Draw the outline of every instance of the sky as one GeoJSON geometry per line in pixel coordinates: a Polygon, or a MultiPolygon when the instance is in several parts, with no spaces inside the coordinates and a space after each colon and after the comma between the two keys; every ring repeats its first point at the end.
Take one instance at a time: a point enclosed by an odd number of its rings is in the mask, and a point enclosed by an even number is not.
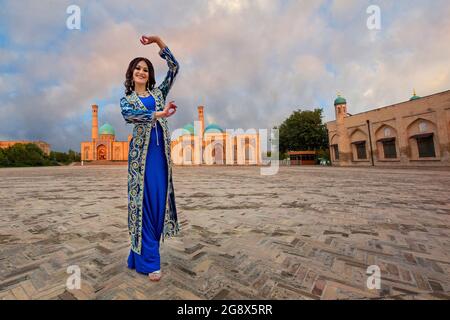
{"type": "Polygon", "coordinates": [[[54,151],[80,150],[80,142],[91,140],[91,104],[99,105],[99,126],[107,122],[115,128],[117,141],[125,141],[132,132],[132,124],[126,124],[120,112],[119,100],[124,94],[125,72],[129,62],[136,56],[146,56],[154,65],[158,85],[167,73],[167,65],[159,55],[157,45],[143,46],[139,41],[140,35],[158,35],[168,46],[180,64],[180,70],[168,97],[178,105],[177,113],[168,119],[171,131],[197,119],[197,106],[204,105],[206,123],[216,123],[225,129],[268,129],[280,124],[295,110],[323,109],[324,122],[334,120],[334,100],[338,92],[347,99],[348,112],[353,114],[408,100],[414,88],[421,97],[450,89],[450,1],[446,0],[313,0],[169,0],[91,0],[87,1],[43,0],[0,0],[0,140],[45,140],[54,151]],[[66,21],[72,15],[66,11],[71,4],[80,7],[80,29],[68,29],[66,21]],[[367,23],[374,14],[366,11],[370,5],[377,5],[380,10],[380,29],[369,29],[367,23]]]}

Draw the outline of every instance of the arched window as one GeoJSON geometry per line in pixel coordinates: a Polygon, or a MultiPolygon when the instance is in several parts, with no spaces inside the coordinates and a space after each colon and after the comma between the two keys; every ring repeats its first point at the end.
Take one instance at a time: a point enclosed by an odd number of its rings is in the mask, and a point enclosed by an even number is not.
{"type": "Polygon", "coordinates": [[[337,144],[335,144],[331,146],[333,150],[334,158],[335,160],[339,160],[339,149],[337,144]]]}
{"type": "Polygon", "coordinates": [[[362,130],[358,129],[357,129],[352,133],[351,138],[352,147],[353,155],[353,160],[366,160],[368,159],[367,150],[367,135],[362,130]]]}
{"type": "Polygon", "coordinates": [[[223,153],[224,155],[223,149],[223,145],[222,141],[218,140],[216,140],[213,151],[214,151],[214,160],[216,164],[222,164],[224,163],[223,158],[223,153]]]}
{"type": "Polygon", "coordinates": [[[190,143],[182,145],[184,146],[182,150],[183,154],[184,154],[183,159],[183,164],[191,164],[193,159],[192,160],[192,155],[193,147],[191,143],[190,143]]]}
{"type": "Polygon", "coordinates": [[[411,159],[416,160],[424,159],[429,158],[435,158],[439,157],[438,150],[438,144],[436,132],[436,125],[432,122],[426,119],[421,119],[421,118],[414,121],[408,126],[407,131],[408,136],[409,140],[409,145],[411,152],[411,159]]]}
{"type": "Polygon", "coordinates": [[[416,138],[418,149],[420,159],[421,158],[432,157],[436,157],[436,154],[434,144],[433,133],[431,133],[416,138]]]}
{"type": "Polygon", "coordinates": [[[120,147],[115,147],[114,159],[112,160],[121,160],[120,147]]]}
{"type": "Polygon", "coordinates": [[[357,159],[359,160],[363,160],[367,159],[366,141],[357,141],[359,142],[355,142],[354,144],[356,148],[357,159]]]}
{"type": "Polygon", "coordinates": [[[85,147],[84,150],[84,156],[83,160],[90,160],[89,157],[89,147],[85,147]]]}
{"type": "Polygon", "coordinates": [[[331,140],[330,147],[332,151],[332,155],[334,160],[337,161],[339,161],[339,155],[338,140],[338,136],[335,134],[332,138],[331,140]]]}
{"type": "Polygon", "coordinates": [[[249,163],[250,159],[250,141],[249,137],[245,137],[244,143],[245,153],[245,163],[249,163]]]}
{"type": "Polygon", "coordinates": [[[378,155],[379,159],[397,159],[397,134],[396,130],[392,127],[384,123],[375,133],[377,141],[377,145],[378,155]]]}

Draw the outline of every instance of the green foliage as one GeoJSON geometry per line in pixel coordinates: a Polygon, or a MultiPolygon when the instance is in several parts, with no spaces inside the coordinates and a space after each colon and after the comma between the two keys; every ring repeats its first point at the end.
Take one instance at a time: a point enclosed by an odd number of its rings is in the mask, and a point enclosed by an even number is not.
{"type": "Polygon", "coordinates": [[[59,152],[53,151],[50,152],[50,159],[51,159],[56,162],[59,162],[64,164],[68,164],[72,162],[76,162],[81,161],[81,155],[70,149],[69,149],[68,153],[59,152]]]}
{"type": "Polygon", "coordinates": [[[6,154],[5,150],[2,148],[0,148],[0,167],[5,167],[9,165],[9,161],[6,154]]]}
{"type": "Polygon", "coordinates": [[[328,149],[328,139],[326,127],[322,122],[322,109],[316,109],[312,111],[307,110],[305,111],[298,110],[293,112],[279,127],[280,154],[284,154],[288,151],[324,150],[328,149]]]}
{"type": "Polygon", "coordinates": [[[322,149],[317,151],[317,159],[319,164],[321,161],[325,161],[326,163],[330,163],[330,150],[328,149],[322,149]]]}
{"type": "Polygon", "coordinates": [[[30,143],[25,144],[19,143],[4,149],[0,149],[0,167],[17,167],[40,166],[52,166],[64,164],[68,164],[75,161],[80,161],[80,154],[72,150],[67,153],[57,152],[52,151],[48,157],[36,144],[30,143]]]}
{"type": "Polygon", "coordinates": [[[287,152],[282,152],[284,153],[280,153],[279,156],[279,160],[284,160],[289,158],[289,156],[287,152]]]}

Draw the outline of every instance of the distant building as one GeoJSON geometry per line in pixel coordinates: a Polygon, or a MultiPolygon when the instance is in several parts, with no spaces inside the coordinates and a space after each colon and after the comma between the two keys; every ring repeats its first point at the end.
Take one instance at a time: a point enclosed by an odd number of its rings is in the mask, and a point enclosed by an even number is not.
{"type": "Polygon", "coordinates": [[[211,123],[205,127],[204,114],[204,106],[198,106],[198,122],[186,124],[181,130],[181,135],[176,139],[171,142],[171,155],[174,164],[183,165],[200,165],[204,164],[213,165],[256,165],[261,164],[260,140],[259,133],[255,130],[249,130],[245,132],[242,130],[233,130],[233,132],[229,132],[223,129],[217,124],[211,123]]]}
{"type": "MultiPolygon", "coordinates": [[[[236,164],[240,165],[261,164],[259,134],[254,130],[256,132],[238,132],[232,135],[229,134],[216,124],[210,124],[205,127],[203,111],[203,106],[198,107],[198,115],[197,130],[192,122],[179,129],[182,134],[171,142],[171,155],[173,163],[177,165],[206,164],[236,164]]],[[[132,134],[128,136],[128,141],[115,141],[115,129],[109,124],[105,123],[98,129],[98,105],[92,105],[92,118],[91,141],[81,142],[81,160],[85,160],[90,161],[95,160],[128,161],[129,144],[132,138],[132,134]]]]}
{"type": "Polygon", "coordinates": [[[130,134],[128,137],[128,141],[115,141],[115,130],[110,124],[106,123],[99,128],[98,127],[98,105],[92,105],[92,123],[91,136],[92,140],[87,142],[81,142],[81,160],[85,160],[89,161],[96,160],[112,160],[127,161],[128,157],[129,143],[132,137],[130,134]]]}
{"type": "Polygon", "coordinates": [[[288,153],[290,166],[291,165],[315,165],[317,160],[317,156],[316,151],[289,151],[288,153]]]}
{"type": "Polygon", "coordinates": [[[38,141],[20,140],[16,140],[12,141],[0,141],[0,148],[7,148],[14,145],[19,143],[24,144],[32,143],[38,146],[44,153],[44,154],[49,155],[50,153],[50,144],[47,143],[43,141],[38,141]]]}
{"type": "Polygon", "coordinates": [[[394,165],[419,166],[450,166],[450,90],[424,97],[420,97],[414,94],[409,101],[396,104],[353,115],[347,114],[347,100],[339,95],[334,102],[336,120],[327,123],[332,164],[336,166],[390,166],[394,165]]]}

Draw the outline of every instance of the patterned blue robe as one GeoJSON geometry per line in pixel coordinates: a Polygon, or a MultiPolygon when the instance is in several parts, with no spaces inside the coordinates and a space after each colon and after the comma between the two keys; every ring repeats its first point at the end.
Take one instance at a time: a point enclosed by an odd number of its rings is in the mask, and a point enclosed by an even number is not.
{"type": "MultiPolygon", "coordinates": [[[[128,226],[131,243],[131,248],[136,254],[141,254],[142,242],[142,220],[143,194],[145,171],[147,152],[150,140],[151,130],[153,124],[158,121],[163,129],[165,148],[165,154],[167,162],[168,180],[164,224],[162,235],[162,241],[166,237],[170,237],[179,233],[180,227],[178,222],[173,183],[172,176],[172,161],[170,153],[170,147],[171,143],[167,120],[166,118],[155,118],[154,112],[149,112],[134,91],[131,94],[121,98],[120,103],[121,111],[126,123],[133,123],[134,127],[128,155],[128,226]]],[[[156,104],[156,111],[163,111],[166,98],[179,70],[179,65],[167,46],[159,52],[160,56],[167,61],[169,69],[163,82],[157,87],[150,90],[156,104]]]]}

